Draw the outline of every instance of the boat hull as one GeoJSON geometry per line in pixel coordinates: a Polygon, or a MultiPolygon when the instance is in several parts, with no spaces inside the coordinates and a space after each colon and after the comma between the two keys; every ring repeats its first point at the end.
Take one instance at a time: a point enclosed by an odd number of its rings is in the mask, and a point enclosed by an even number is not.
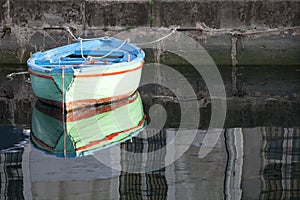
{"type": "Polygon", "coordinates": [[[82,107],[109,102],[116,101],[128,97],[136,91],[139,85],[145,54],[142,49],[125,41],[120,40],[113,38],[104,37],[99,39],[88,39],[86,42],[80,39],[75,43],[59,47],[43,52],[36,52],[27,62],[31,78],[32,88],[36,96],[41,100],[47,103],[63,108],[68,111],[75,110],[82,107]]]}
{"type": "Polygon", "coordinates": [[[126,98],[134,93],[138,88],[141,77],[143,62],[135,62],[128,65],[114,67],[108,66],[110,67],[101,66],[101,70],[99,66],[83,68],[85,67],[81,65],[81,70],[75,70],[71,73],[67,72],[58,74],[51,72],[43,72],[32,69],[29,70],[33,92],[41,101],[61,108],[63,107],[68,111],[75,110],[84,107],[109,102],[117,101],[126,98]]]}

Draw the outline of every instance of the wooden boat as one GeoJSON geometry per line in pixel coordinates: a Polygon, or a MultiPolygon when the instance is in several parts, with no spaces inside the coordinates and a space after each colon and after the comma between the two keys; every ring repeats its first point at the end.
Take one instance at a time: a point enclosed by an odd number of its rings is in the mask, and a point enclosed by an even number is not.
{"type": "Polygon", "coordinates": [[[126,98],[135,92],[138,87],[140,81],[142,68],[145,55],[142,49],[127,42],[112,38],[104,38],[85,41],[81,39],[76,43],[56,48],[43,52],[36,52],[27,62],[34,94],[42,101],[63,108],[68,111],[89,105],[98,104],[115,101],[126,98]]]}
{"type": "Polygon", "coordinates": [[[139,95],[137,92],[128,98],[111,104],[102,105],[95,107],[89,107],[70,112],[63,116],[61,110],[38,101],[32,113],[32,122],[31,141],[36,147],[50,154],[54,154],[58,157],[75,157],[90,154],[94,151],[100,150],[127,140],[137,135],[145,126],[145,117],[141,100],[139,95]]]}

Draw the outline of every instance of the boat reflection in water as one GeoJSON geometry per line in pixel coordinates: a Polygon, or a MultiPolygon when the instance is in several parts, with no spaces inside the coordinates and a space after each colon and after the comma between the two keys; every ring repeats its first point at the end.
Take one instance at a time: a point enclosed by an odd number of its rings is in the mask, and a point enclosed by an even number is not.
{"type": "Polygon", "coordinates": [[[145,126],[145,116],[143,110],[142,102],[139,93],[137,92],[126,99],[96,107],[91,107],[69,112],[63,116],[61,109],[48,106],[39,101],[36,104],[32,114],[32,127],[31,138],[32,142],[37,148],[60,157],[76,157],[90,154],[95,151],[114,145],[127,140],[137,135],[145,126]]]}

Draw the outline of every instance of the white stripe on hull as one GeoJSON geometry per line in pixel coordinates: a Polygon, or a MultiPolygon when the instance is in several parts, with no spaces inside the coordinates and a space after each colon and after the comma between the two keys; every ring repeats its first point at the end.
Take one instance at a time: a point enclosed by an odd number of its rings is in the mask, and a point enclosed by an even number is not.
{"type": "Polygon", "coordinates": [[[142,69],[139,69],[128,73],[120,74],[109,76],[89,77],[79,78],[75,78],[68,91],[66,95],[66,103],[74,101],[90,99],[97,99],[110,98],[128,94],[134,92],[138,88],[141,76],[142,69]]]}

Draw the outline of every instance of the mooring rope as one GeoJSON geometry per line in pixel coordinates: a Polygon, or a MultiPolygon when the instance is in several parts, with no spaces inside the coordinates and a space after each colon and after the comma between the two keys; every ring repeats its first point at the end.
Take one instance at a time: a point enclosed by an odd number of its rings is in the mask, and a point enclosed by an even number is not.
{"type": "Polygon", "coordinates": [[[69,27],[65,27],[66,31],[68,31],[72,38],[76,41],[78,41],[78,40],[72,32],[69,27]]]}
{"type": "MultiPolygon", "coordinates": [[[[106,37],[94,38],[89,38],[85,39],[78,37],[77,39],[76,37],[72,32],[69,27],[65,27],[65,28],[69,33],[74,40],[80,42],[80,47],[81,55],[84,60],[88,60],[86,59],[88,58],[84,57],[83,50],[83,41],[87,41],[98,40],[105,38],[106,37]]],[[[134,45],[142,45],[153,44],[161,41],[169,37],[177,31],[177,28],[173,28],[175,29],[171,29],[171,32],[164,36],[160,38],[153,41],[141,43],[131,43],[134,45]]],[[[129,43],[129,39],[125,39],[122,44],[118,47],[112,50],[108,53],[103,56],[99,57],[94,57],[100,59],[104,58],[108,56],[112,53],[118,50],[124,46],[128,41],[129,43]]],[[[88,57],[89,59],[94,58],[92,57],[88,57]]]]}
{"type": "Polygon", "coordinates": [[[104,58],[108,56],[112,53],[119,50],[120,49],[129,41],[129,39],[125,39],[127,40],[124,40],[122,44],[118,47],[114,49],[111,50],[111,51],[104,55],[100,57],[96,57],[88,56],[89,59],[95,58],[100,59],[104,58]]]}
{"type": "Polygon", "coordinates": [[[142,45],[153,44],[161,41],[169,37],[177,31],[176,27],[175,29],[171,29],[171,32],[168,34],[156,40],[150,42],[138,43],[132,43],[135,45],[142,45]]]}
{"type": "Polygon", "coordinates": [[[16,75],[20,75],[29,74],[29,72],[27,71],[23,71],[25,72],[15,72],[11,73],[6,76],[9,80],[10,78],[10,81],[14,79],[12,78],[16,76],[16,75]]]}
{"type": "Polygon", "coordinates": [[[81,57],[85,60],[87,59],[84,57],[83,50],[83,42],[81,41],[84,41],[80,38],[79,37],[80,41],[80,45],[81,57]]]}
{"type": "Polygon", "coordinates": [[[127,39],[123,41],[121,45],[116,48],[111,50],[111,51],[104,55],[100,57],[91,57],[93,56],[84,57],[83,48],[83,39],[80,38],[80,45],[81,57],[85,60],[92,60],[94,58],[100,59],[104,58],[108,56],[114,52],[117,51],[123,47],[129,40],[127,39]]]}

